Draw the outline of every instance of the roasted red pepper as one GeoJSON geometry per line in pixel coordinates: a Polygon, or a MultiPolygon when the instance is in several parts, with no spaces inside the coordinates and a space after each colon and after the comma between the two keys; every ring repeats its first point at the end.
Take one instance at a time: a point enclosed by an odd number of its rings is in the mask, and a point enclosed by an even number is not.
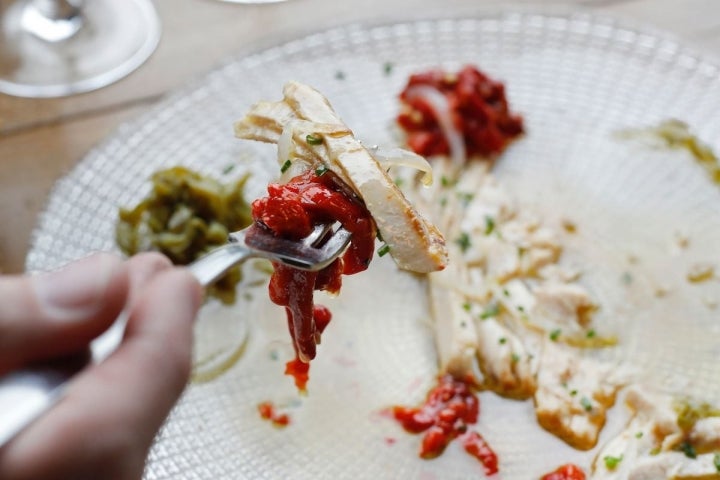
{"type": "Polygon", "coordinates": [[[373,255],[376,227],[367,209],[333,173],[329,172],[319,175],[309,170],[284,184],[269,184],[268,195],[252,203],[252,214],[254,221],[282,238],[299,239],[308,235],[316,224],[339,222],[352,234],[350,246],[343,256],[319,272],[302,271],[276,262],[269,286],[270,297],[273,302],[286,308],[289,329],[297,357],[286,365],[286,374],[292,375],[298,388],[305,391],[310,362],[316,355],[316,346],[320,341],[320,336],[332,317],[327,308],[313,304],[313,290],[323,290],[334,293],[340,291],[342,274],[354,274],[366,269],[373,255]]]}
{"type": "Polygon", "coordinates": [[[408,146],[418,154],[426,156],[451,154],[449,144],[438,120],[438,113],[434,109],[432,103],[421,95],[413,95],[413,89],[418,86],[432,87],[445,96],[448,106],[451,122],[464,139],[466,155],[494,156],[500,154],[514,138],[521,134],[524,130],[522,117],[510,111],[503,84],[490,78],[486,74],[471,66],[466,66],[457,73],[450,73],[440,70],[433,70],[412,75],[399,97],[404,106],[396,121],[406,132],[408,146]]]}
{"type": "Polygon", "coordinates": [[[449,375],[444,375],[438,378],[438,384],[429,392],[424,404],[419,407],[394,406],[393,417],[410,433],[424,433],[419,454],[421,458],[429,459],[439,456],[454,439],[459,438],[467,452],[482,463],[488,476],[498,472],[498,461],[495,454],[479,433],[468,430],[469,426],[476,423],[479,415],[479,401],[467,383],[456,379],[449,375]]]}
{"type": "Polygon", "coordinates": [[[556,470],[542,476],[540,480],[585,480],[586,478],[585,473],[577,466],[573,464],[567,464],[560,467],[556,470]]]}

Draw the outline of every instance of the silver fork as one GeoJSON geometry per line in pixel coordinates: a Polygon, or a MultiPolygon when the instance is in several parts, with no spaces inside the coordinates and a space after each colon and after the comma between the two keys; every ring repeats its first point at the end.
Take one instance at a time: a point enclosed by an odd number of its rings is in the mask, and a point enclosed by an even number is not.
{"type": "MultiPolygon", "coordinates": [[[[318,225],[306,238],[296,241],[287,240],[275,237],[265,228],[254,225],[245,229],[231,234],[227,244],[216,249],[199,259],[188,267],[204,287],[211,284],[231,267],[252,257],[265,258],[305,270],[320,270],[339,257],[350,242],[350,233],[343,228],[332,225],[318,225]]],[[[35,419],[54,405],[62,396],[67,386],[75,375],[87,365],[89,359],[80,358],[75,362],[64,362],[23,369],[0,377],[0,448],[35,419]]],[[[119,345],[124,330],[125,314],[120,317],[113,327],[92,343],[92,361],[97,362],[105,358],[119,345]]]]}
{"type": "Polygon", "coordinates": [[[274,236],[269,230],[254,224],[247,228],[230,234],[228,243],[214,250],[187,266],[204,287],[216,280],[232,267],[252,257],[258,257],[280,262],[299,269],[313,271],[320,270],[334,261],[345,249],[349,243],[351,235],[347,230],[334,224],[321,224],[316,226],[308,236],[300,240],[288,240],[274,236]]]}

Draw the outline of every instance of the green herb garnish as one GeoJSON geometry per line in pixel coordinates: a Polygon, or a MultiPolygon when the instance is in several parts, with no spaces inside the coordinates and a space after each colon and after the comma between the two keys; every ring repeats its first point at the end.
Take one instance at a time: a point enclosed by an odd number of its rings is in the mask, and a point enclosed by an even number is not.
{"type": "Polygon", "coordinates": [[[462,232],[458,238],[454,241],[460,246],[460,248],[463,253],[465,252],[470,248],[471,244],[471,240],[469,234],[466,232],[462,232]]]}
{"type": "Polygon", "coordinates": [[[499,339],[499,344],[505,344],[507,342],[507,338],[503,337],[502,337],[500,338],[499,339]]]}
{"type": "Polygon", "coordinates": [[[713,458],[713,462],[715,467],[718,472],[720,472],[720,454],[718,454],[716,453],[713,458]]]}
{"type": "Polygon", "coordinates": [[[485,235],[489,235],[494,231],[495,227],[495,221],[493,217],[489,216],[485,216],[485,226],[486,224],[485,231],[485,235]]]}
{"type": "Polygon", "coordinates": [[[442,174],[441,179],[441,185],[444,187],[449,187],[455,184],[455,182],[446,176],[442,174]]]}
{"type": "Polygon", "coordinates": [[[623,455],[621,455],[617,457],[611,456],[605,456],[603,459],[605,463],[606,468],[610,470],[612,470],[616,468],[618,464],[622,461],[623,457],[623,455]]]}
{"type": "Polygon", "coordinates": [[[237,165],[233,164],[230,164],[225,167],[224,168],[222,171],[223,174],[227,174],[231,172],[235,167],[237,165]]]}
{"type": "Polygon", "coordinates": [[[281,173],[285,173],[291,166],[292,162],[288,158],[281,167],[281,173]]]}
{"type": "Polygon", "coordinates": [[[322,137],[318,135],[308,134],[306,137],[306,142],[310,145],[320,145],[324,142],[323,141],[322,137]]]}
{"type": "Polygon", "coordinates": [[[465,192],[458,192],[457,195],[458,199],[462,202],[463,207],[467,207],[468,204],[473,200],[474,196],[474,194],[465,192]]]}
{"type": "Polygon", "coordinates": [[[470,311],[471,307],[471,304],[468,302],[464,302],[462,305],[463,310],[468,311],[470,311]]]}
{"type": "Polygon", "coordinates": [[[390,246],[387,244],[383,244],[378,250],[378,256],[382,257],[383,256],[390,252],[390,246]]]}
{"type": "Polygon", "coordinates": [[[551,331],[549,335],[549,338],[553,341],[557,341],[560,336],[562,332],[561,329],[556,329],[552,331],[551,331]]]}
{"type": "Polygon", "coordinates": [[[337,70],[335,74],[335,79],[340,80],[344,80],[346,77],[345,73],[341,70],[337,70]]]}
{"type": "Polygon", "coordinates": [[[520,356],[518,354],[514,353],[511,355],[511,359],[512,363],[516,363],[520,360],[520,356]]]}
{"type": "Polygon", "coordinates": [[[679,449],[689,458],[693,459],[697,458],[697,454],[694,447],[688,442],[686,441],[680,444],[679,449]]]}
{"type": "Polygon", "coordinates": [[[586,337],[589,338],[594,338],[596,334],[595,330],[593,328],[586,333],[586,337]]]}
{"type": "Polygon", "coordinates": [[[484,320],[488,318],[497,316],[499,313],[499,306],[495,303],[491,304],[481,313],[480,317],[483,321],[484,320]]]}
{"type": "Polygon", "coordinates": [[[315,173],[318,177],[322,176],[329,171],[328,167],[327,167],[323,165],[315,169],[315,173]]]}
{"type": "Polygon", "coordinates": [[[583,407],[585,411],[589,412],[593,409],[591,400],[587,397],[583,396],[580,400],[580,403],[582,407],[583,407]]]}
{"type": "Polygon", "coordinates": [[[643,437],[643,433],[644,432],[640,431],[635,434],[635,438],[638,438],[639,439],[643,437]]]}
{"type": "Polygon", "coordinates": [[[390,75],[392,73],[394,66],[395,65],[391,62],[385,62],[383,65],[383,71],[386,76],[390,75]]]}

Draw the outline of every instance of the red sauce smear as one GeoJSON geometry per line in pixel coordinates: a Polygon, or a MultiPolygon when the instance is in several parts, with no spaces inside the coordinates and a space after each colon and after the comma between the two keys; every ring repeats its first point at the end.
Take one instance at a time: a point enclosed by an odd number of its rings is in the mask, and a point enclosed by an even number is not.
{"type": "Polygon", "coordinates": [[[282,238],[299,239],[308,235],[316,224],[338,222],[352,234],[351,244],[343,256],[319,272],[302,271],[279,263],[274,263],[274,272],[270,280],[269,290],[271,301],[286,308],[288,326],[296,354],[295,359],[287,363],[285,373],[294,377],[297,388],[304,392],[309,376],[309,363],[316,355],[316,345],[320,343],[322,333],[332,318],[328,308],[313,303],[313,292],[318,289],[337,294],[341,287],[341,275],[359,273],[367,268],[373,255],[376,227],[366,207],[337,176],[328,171],[319,175],[312,171],[308,171],[283,184],[269,184],[268,195],[253,202],[252,213],[254,221],[282,238]]]}
{"type": "Polygon", "coordinates": [[[271,402],[267,401],[259,404],[257,408],[260,415],[263,419],[271,421],[274,426],[281,427],[287,427],[290,423],[290,417],[286,414],[281,414],[276,411],[276,407],[271,402]]]}
{"type": "Polygon", "coordinates": [[[441,129],[435,111],[429,102],[420,95],[412,95],[412,88],[418,86],[430,86],[442,93],[448,102],[450,117],[455,127],[463,136],[467,155],[496,156],[505,149],[512,139],[521,134],[524,130],[522,117],[510,112],[504,84],[494,80],[474,67],[466,66],[457,73],[450,73],[440,70],[433,70],[412,75],[407,85],[399,96],[405,107],[396,120],[407,133],[407,144],[414,151],[422,156],[443,155],[451,154],[450,147],[441,129]]]}
{"type": "Polygon", "coordinates": [[[567,464],[560,467],[556,470],[542,476],[540,480],[586,480],[585,472],[577,466],[573,464],[567,464]]]}
{"type": "Polygon", "coordinates": [[[402,425],[405,430],[411,433],[425,433],[422,440],[419,456],[425,459],[430,459],[441,455],[450,442],[457,438],[468,453],[481,462],[487,476],[498,473],[498,460],[496,455],[488,444],[478,432],[469,430],[468,426],[476,423],[479,415],[479,401],[467,383],[456,379],[450,375],[444,375],[438,378],[438,384],[428,394],[424,404],[418,407],[393,406],[393,416],[402,425]]]}

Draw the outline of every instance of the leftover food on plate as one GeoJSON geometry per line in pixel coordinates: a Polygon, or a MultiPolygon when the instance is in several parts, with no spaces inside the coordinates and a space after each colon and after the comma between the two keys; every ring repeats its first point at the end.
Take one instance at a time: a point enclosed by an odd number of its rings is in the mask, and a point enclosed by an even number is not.
{"type": "Polygon", "coordinates": [[[252,202],[252,214],[255,222],[279,236],[297,239],[307,234],[314,224],[339,221],[352,235],[351,245],[343,257],[320,272],[305,272],[277,264],[270,282],[270,296],[273,302],[285,307],[296,358],[287,364],[286,373],[294,377],[299,390],[304,392],[308,378],[309,363],[315,356],[322,332],[331,317],[329,310],[313,303],[313,290],[322,290],[336,294],[341,288],[341,274],[353,274],[367,269],[373,254],[376,234],[385,242],[379,253],[389,253],[400,268],[420,273],[442,270],[447,262],[445,240],[438,230],[421,216],[407,200],[368,148],[357,140],[350,129],[342,122],[325,97],[311,87],[295,82],[288,82],[284,87],[282,101],[257,103],[235,126],[236,137],[278,144],[277,158],[281,174],[279,182],[268,187],[268,196],[252,202]]]}
{"type": "Polygon", "coordinates": [[[655,391],[650,385],[634,385],[628,390],[626,403],[633,413],[624,430],[602,447],[592,466],[592,479],[684,479],[720,479],[720,406],[655,391]]]}
{"type": "Polygon", "coordinates": [[[661,145],[668,148],[684,150],[694,158],[699,165],[703,167],[711,180],[720,186],[720,160],[711,147],[695,135],[688,124],[678,119],[666,119],[653,126],[642,128],[633,128],[617,131],[618,136],[622,138],[645,138],[651,140],[659,141],[661,145]]]}
{"type": "Polygon", "coordinates": [[[457,73],[436,69],[411,75],[406,86],[400,95],[401,111],[397,118],[397,122],[407,135],[406,144],[415,152],[424,156],[447,155],[459,166],[467,159],[476,156],[491,157],[501,154],[511,141],[524,132],[522,117],[510,111],[504,84],[491,78],[473,66],[466,66],[457,73]]]}
{"type": "Polygon", "coordinates": [[[577,466],[573,464],[566,464],[559,467],[555,470],[542,476],[539,480],[585,480],[586,478],[584,471],[577,466]]]}
{"type": "MultiPolygon", "coordinates": [[[[116,225],[116,243],[125,254],[132,255],[142,251],[155,250],[164,254],[175,264],[186,265],[213,249],[226,243],[229,233],[242,229],[251,223],[250,207],[244,197],[244,187],[247,176],[227,184],[181,166],[177,166],[152,173],[151,178],[152,188],[148,195],[135,206],[130,208],[120,208],[118,221],[116,225]]],[[[227,305],[235,302],[236,286],[241,279],[240,267],[234,267],[207,290],[227,305]]]]}
{"type": "MultiPolygon", "coordinates": [[[[636,414],[628,430],[600,450],[589,477],[594,479],[720,478],[713,461],[720,461],[720,413],[707,406],[679,408],[681,412],[691,411],[692,425],[679,426],[678,413],[660,399],[648,399],[646,391],[635,386],[632,369],[617,362],[601,361],[592,350],[615,347],[620,340],[594,318],[599,305],[580,280],[582,272],[560,263],[566,238],[577,233],[577,225],[566,220],[552,224],[517,203],[490,172],[491,162],[523,128],[520,116],[510,114],[502,86],[470,66],[457,73],[436,70],[413,75],[401,95],[402,110],[397,120],[406,132],[408,145],[420,152],[429,153],[434,175],[442,179],[428,188],[420,184],[413,173],[394,171],[410,200],[439,227],[448,240],[449,262],[447,269],[426,275],[440,371],[440,384],[429,394],[427,404],[419,408],[395,408],[395,416],[409,432],[427,431],[419,451],[422,458],[437,456],[448,442],[464,433],[476,417],[465,418],[443,404],[428,412],[428,406],[450,380],[517,400],[532,399],[538,424],[577,450],[589,450],[595,448],[609,412],[622,388],[631,384],[628,403],[636,414]],[[474,101],[475,110],[463,109],[457,91],[474,101]],[[500,140],[503,130],[492,122],[511,122],[504,142],[500,140]],[[480,80],[472,88],[455,84],[468,77],[480,80]],[[477,112],[489,111],[501,117],[485,114],[478,125],[477,112]],[[483,136],[476,133],[484,127],[495,133],[483,136]],[[478,106],[480,99],[495,104],[478,106]],[[486,139],[485,147],[472,142],[486,139]],[[422,94],[412,91],[422,84],[422,94]]],[[[691,136],[683,123],[664,123],[655,131],[671,145],[686,148],[713,174],[715,158],[710,149],[691,136]]],[[[545,475],[544,479],[585,479],[585,472],[578,466],[569,463],[545,475]]],[[[703,282],[715,277],[711,266],[701,265],[687,275],[690,282],[703,282]]],[[[443,399],[461,405],[449,392],[443,399]]]]}

